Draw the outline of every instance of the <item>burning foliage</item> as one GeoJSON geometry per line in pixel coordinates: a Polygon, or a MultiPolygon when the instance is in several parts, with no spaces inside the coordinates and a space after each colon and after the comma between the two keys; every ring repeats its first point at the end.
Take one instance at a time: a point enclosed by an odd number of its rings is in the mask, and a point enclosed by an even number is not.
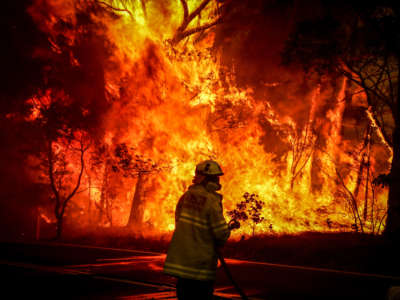
{"type": "Polygon", "coordinates": [[[388,189],[373,184],[374,178],[389,171],[392,153],[370,115],[365,93],[349,79],[339,75],[325,76],[310,75],[295,67],[281,66],[280,54],[293,24],[286,22],[283,16],[297,17],[295,5],[285,1],[185,1],[125,1],[35,0],[26,7],[40,38],[35,40],[29,52],[41,79],[27,94],[19,97],[19,105],[2,116],[2,123],[14,125],[31,138],[13,143],[8,149],[24,148],[24,166],[15,164],[33,186],[40,186],[40,204],[32,199],[44,215],[56,217],[60,236],[63,221],[80,228],[91,227],[130,226],[133,232],[160,235],[174,230],[174,207],[182,192],[190,185],[196,163],[211,158],[221,163],[225,174],[222,178],[224,205],[227,211],[241,210],[240,197],[247,191],[253,191],[254,195],[245,194],[245,203],[257,207],[250,216],[254,224],[244,224],[236,234],[244,235],[254,233],[255,223],[259,233],[275,232],[292,233],[307,231],[351,231],[360,228],[365,232],[380,233],[385,223],[388,189]],[[254,199],[257,194],[264,202],[254,199]]]}

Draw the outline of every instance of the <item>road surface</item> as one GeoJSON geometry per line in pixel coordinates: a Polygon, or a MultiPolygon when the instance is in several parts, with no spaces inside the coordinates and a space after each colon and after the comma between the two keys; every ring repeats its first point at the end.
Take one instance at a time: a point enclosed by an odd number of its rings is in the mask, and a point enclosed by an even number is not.
{"type": "MultiPolygon", "coordinates": [[[[11,295],[2,299],[171,299],[175,299],[174,279],[161,273],[165,255],[151,252],[53,243],[0,243],[0,266],[3,277],[1,287],[2,295],[11,295]]],[[[331,270],[228,259],[225,259],[234,277],[250,299],[265,299],[274,300],[297,299],[365,299],[384,300],[390,286],[400,286],[400,277],[386,276],[375,274],[364,274],[331,270]]],[[[240,299],[222,269],[219,269],[215,290],[216,299],[240,299]]]]}

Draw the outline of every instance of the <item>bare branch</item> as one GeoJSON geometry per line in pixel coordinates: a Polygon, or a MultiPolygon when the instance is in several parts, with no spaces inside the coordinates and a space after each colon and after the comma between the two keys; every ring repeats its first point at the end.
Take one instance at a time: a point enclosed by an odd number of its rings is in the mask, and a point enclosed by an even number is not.
{"type": "Polygon", "coordinates": [[[198,32],[204,31],[220,23],[221,23],[222,19],[220,18],[219,18],[213,22],[207,24],[194,28],[187,30],[176,35],[173,40],[173,43],[177,43],[183,39],[189,36],[198,32]]]}
{"type": "Polygon", "coordinates": [[[203,2],[199,5],[200,6],[196,9],[188,16],[186,21],[187,23],[185,27],[186,28],[189,23],[197,16],[200,14],[200,13],[207,5],[211,0],[203,0],[203,2]]]}
{"type": "MultiPolygon", "coordinates": [[[[353,82],[362,88],[366,93],[368,106],[375,107],[371,101],[370,94],[371,94],[380,99],[385,101],[386,97],[378,93],[373,89],[367,86],[360,75],[350,64],[343,61],[343,64],[348,68],[349,72],[342,68],[338,68],[337,70],[353,82]],[[360,80],[353,77],[355,73],[360,80]]],[[[389,138],[389,137],[384,129],[383,122],[380,122],[376,115],[376,109],[371,113],[369,114],[373,122],[375,123],[374,126],[380,133],[384,140],[386,144],[393,148],[393,145],[389,138]]]]}
{"type": "Polygon", "coordinates": [[[171,44],[176,44],[185,38],[196,33],[204,31],[216,25],[222,21],[222,18],[220,17],[213,21],[208,23],[191,29],[187,29],[187,27],[194,18],[200,15],[201,11],[206,7],[211,0],[203,0],[197,8],[193,12],[189,14],[189,12],[186,0],[180,0],[183,8],[184,14],[183,20],[181,24],[176,31],[174,37],[170,40],[171,44]]]}
{"type": "Polygon", "coordinates": [[[81,137],[80,144],[81,145],[80,152],[81,150],[80,159],[80,172],[77,181],[73,190],[70,194],[65,200],[62,205],[62,210],[61,212],[63,216],[63,214],[66,206],[69,201],[76,193],[80,186],[82,176],[85,168],[84,155],[88,148],[89,148],[89,144],[85,146],[84,147],[83,137],[81,137]]]}
{"type": "Polygon", "coordinates": [[[336,168],[335,168],[338,179],[339,179],[342,186],[348,194],[350,196],[352,209],[355,221],[359,220],[357,221],[359,222],[361,229],[361,231],[364,232],[363,225],[363,223],[359,214],[358,209],[357,202],[353,194],[348,188],[344,182],[344,181],[338,169],[336,168]]]}
{"type": "Polygon", "coordinates": [[[133,16],[130,10],[126,8],[122,9],[121,8],[117,8],[103,1],[97,0],[95,0],[95,2],[106,7],[107,8],[113,11],[122,12],[126,12],[131,16],[129,17],[133,18],[133,16]]]}
{"type": "Polygon", "coordinates": [[[56,187],[54,176],[54,164],[52,148],[52,141],[50,140],[48,140],[48,151],[47,155],[48,163],[48,174],[50,181],[51,188],[56,198],[56,202],[58,202],[60,201],[60,197],[59,192],[56,187]]]}
{"type": "Polygon", "coordinates": [[[186,0],[180,0],[181,3],[184,11],[184,16],[181,26],[185,23],[188,18],[189,13],[188,10],[188,6],[186,0]]]}
{"type": "Polygon", "coordinates": [[[390,98],[392,99],[391,104],[392,107],[393,105],[395,100],[394,89],[392,79],[393,81],[389,67],[388,67],[386,68],[385,69],[388,78],[389,84],[389,88],[390,98]]]}
{"type": "MultiPolygon", "coordinates": [[[[346,67],[348,67],[349,70],[355,74],[360,78],[360,81],[354,81],[357,83],[362,87],[363,87],[366,92],[369,92],[373,94],[380,99],[383,99],[384,96],[379,94],[377,91],[365,84],[365,78],[363,77],[361,72],[356,70],[349,64],[347,64],[346,67]]],[[[354,78],[352,77],[355,77],[351,75],[352,79],[351,77],[352,81],[354,78]]],[[[351,73],[347,73],[347,75],[349,74],[351,73]]]]}

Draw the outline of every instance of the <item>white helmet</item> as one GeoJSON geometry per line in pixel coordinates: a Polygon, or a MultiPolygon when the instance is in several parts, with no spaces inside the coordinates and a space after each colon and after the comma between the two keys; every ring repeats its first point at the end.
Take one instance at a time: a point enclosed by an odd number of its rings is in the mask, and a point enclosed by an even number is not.
{"type": "Polygon", "coordinates": [[[212,176],[220,176],[224,175],[221,168],[217,162],[212,160],[207,160],[200,163],[196,166],[196,171],[195,169],[196,174],[199,174],[207,176],[211,175],[212,176]]]}

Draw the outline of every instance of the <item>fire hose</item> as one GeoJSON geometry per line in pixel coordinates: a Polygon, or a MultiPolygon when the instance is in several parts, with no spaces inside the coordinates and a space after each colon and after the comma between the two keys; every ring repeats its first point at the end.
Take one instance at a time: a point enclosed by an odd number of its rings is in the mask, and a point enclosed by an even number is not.
{"type": "MultiPolygon", "coordinates": [[[[232,284],[243,300],[248,300],[248,298],[240,287],[234,279],[226,263],[222,253],[219,248],[216,247],[216,252],[220,261],[221,264],[228,278],[232,284]]],[[[240,223],[236,220],[232,219],[229,223],[229,229],[232,230],[239,228],[240,228],[240,223]]]]}

